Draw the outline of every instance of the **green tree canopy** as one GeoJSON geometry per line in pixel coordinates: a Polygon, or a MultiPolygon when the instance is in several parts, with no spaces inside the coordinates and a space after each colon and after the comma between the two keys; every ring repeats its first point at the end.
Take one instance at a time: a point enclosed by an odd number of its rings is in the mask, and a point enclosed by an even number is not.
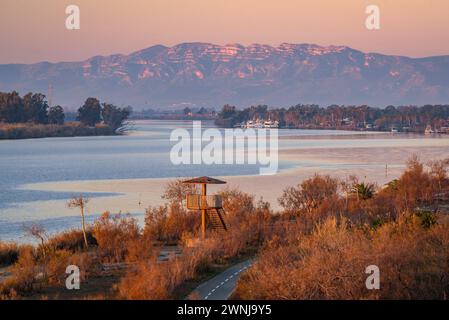
{"type": "Polygon", "coordinates": [[[119,108],[112,104],[104,103],[102,105],[102,115],[104,123],[109,126],[114,130],[116,130],[121,127],[123,126],[124,122],[129,116],[131,112],[131,108],[130,107],[126,108],[119,108]]]}
{"type": "Polygon", "coordinates": [[[64,124],[65,118],[65,116],[63,108],[61,106],[57,105],[50,108],[48,112],[48,123],[51,124],[56,124],[60,125],[64,124]]]}
{"type": "Polygon", "coordinates": [[[89,126],[94,126],[101,121],[101,113],[102,109],[101,108],[100,101],[96,98],[89,97],[85,102],[83,106],[78,109],[78,113],[77,120],[78,120],[83,124],[89,126]]]}

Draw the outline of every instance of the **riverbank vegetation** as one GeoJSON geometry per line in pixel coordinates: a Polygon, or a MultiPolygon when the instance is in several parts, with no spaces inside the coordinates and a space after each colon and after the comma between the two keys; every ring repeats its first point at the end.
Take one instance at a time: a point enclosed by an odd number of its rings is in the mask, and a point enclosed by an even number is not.
{"type": "Polygon", "coordinates": [[[88,127],[83,125],[78,122],[71,122],[60,125],[26,124],[0,124],[0,139],[28,139],[35,138],[58,137],[92,136],[106,136],[115,134],[111,127],[103,124],[98,124],[92,127],[88,127]]]}
{"type": "Polygon", "coordinates": [[[15,91],[11,93],[4,93],[0,92],[0,139],[23,139],[32,138],[55,137],[89,136],[98,135],[111,135],[123,132],[125,123],[131,113],[131,108],[120,108],[108,103],[101,103],[97,98],[88,98],[83,105],[78,109],[77,116],[77,122],[65,123],[65,116],[64,109],[59,105],[50,107],[47,102],[45,95],[38,93],[37,94],[29,93],[22,97],[15,91]]]}
{"type": "Polygon", "coordinates": [[[398,131],[417,132],[423,133],[427,125],[436,130],[449,127],[449,105],[401,106],[397,107],[393,106],[388,106],[383,109],[370,107],[365,105],[359,106],[346,106],[332,105],[325,108],[315,105],[305,105],[300,104],[287,108],[276,108],[270,109],[265,105],[253,106],[239,111],[235,106],[225,105],[218,114],[215,123],[220,126],[227,127],[232,127],[248,120],[265,119],[269,119],[279,122],[280,127],[285,128],[316,129],[368,130],[389,131],[395,127],[398,131]]]}
{"type": "Polygon", "coordinates": [[[28,233],[38,240],[38,246],[20,246],[13,244],[0,244],[0,261],[9,265],[11,275],[0,282],[0,294],[3,299],[40,298],[93,299],[166,299],[183,298],[201,281],[234,262],[249,257],[255,257],[255,263],[240,279],[234,295],[235,299],[446,299],[449,286],[449,218],[449,192],[448,161],[436,161],[425,165],[413,156],[402,176],[385,186],[378,186],[352,176],[344,181],[330,176],[316,175],[285,190],[279,200],[284,210],[273,212],[268,203],[238,189],[226,189],[221,192],[229,232],[209,232],[206,240],[199,241],[199,213],[184,209],[185,195],[193,191],[178,181],[171,182],[164,193],[165,205],[146,209],[145,224],[141,228],[131,215],[105,213],[86,229],[87,247],[81,229],[49,237],[38,227],[28,229],[28,233]],[[79,266],[81,271],[82,290],[69,291],[65,287],[65,267],[71,264],[79,266]],[[379,266],[381,285],[380,290],[367,290],[365,268],[371,265],[379,266]]]}

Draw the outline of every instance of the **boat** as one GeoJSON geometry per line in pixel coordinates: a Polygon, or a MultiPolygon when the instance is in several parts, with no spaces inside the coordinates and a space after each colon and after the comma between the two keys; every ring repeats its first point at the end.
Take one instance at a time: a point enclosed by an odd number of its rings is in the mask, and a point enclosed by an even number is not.
{"type": "Polygon", "coordinates": [[[254,121],[252,120],[247,121],[246,125],[244,126],[247,128],[263,128],[263,123],[258,119],[254,121]]]}
{"type": "Polygon", "coordinates": [[[250,120],[245,123],[247,124],[243,124],[242,127],[243,128],[254,128],[258,129],[265,128],[278,128],[279,126],[279,122],[277,121],[271,121],[270,119],[266,121],[263,121],[259,119],[255,120],[250,120]]]}
{"type": "Polygon", "coordinates": [[[273,121],[269,119],[269,120],[264,122],[264,128],[279,128],[279,122],[277,121],[273,121]]]}

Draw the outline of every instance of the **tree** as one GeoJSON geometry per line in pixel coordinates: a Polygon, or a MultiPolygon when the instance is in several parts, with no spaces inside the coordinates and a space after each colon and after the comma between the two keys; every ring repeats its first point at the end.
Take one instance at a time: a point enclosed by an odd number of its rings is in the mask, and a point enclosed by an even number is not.
{"type": "Polygon", "coordinates": [[[77,197],[74,197],[66,203],[69,208],[80,208],[80,211],[82,219],[82,230],[85,243],[86,249],[88,248],[88,243],[85,225],[85,221],[84,214],[85,208],[90,199],[86,198],[85,198],[81,195],[77,197]]]}
{"type": "Polygon", "coordinates": [[[178,180],[169,181],[166,186],[163,194],[162,198],[167,200],[171,203],[177,203],[182,205],[188,194],[196,194],[196,187],[192,184],[185,184],[183,179],[176,179],[178,180]]]}
{"type": "Polygon", "coordinates": [[[338,179],[333,178],[327,175],[323,176],[319,175],[313,175],[315,176],[304,181],[295,187],[289,187],[285,189],[282,195],[278,200],[281,206],[287,210],[297,213],[301,213],[302,210],[307,213],[311,213],[321,205],[326,200],[334,197],[337,195],[339,183],[338,179]]]}
{"type": "Polygon", "coordinates": [[[192,111],[191,110],[189,107],[185,107],[183,111],[186,116],[189,116],[187,115],[191,114],[192,111]]]}
{"type": "Polygon", "coordinates": [[[35,224],[33,224],[28,226],[24,226],[24,230],[26,235],[30,236],[36,239],[40,242],[40,246],[41,246],[44,259],[46,258],[48,250],[47,241],[48,237],[43,227],[39,225],[35,224]]]}
{"type": "Polygon", "coordinates": [[[60,125],[64,124],[65,116],[63,108],[61,106],[57,105],[58,106],[51,107],[48,112],[48,123],[51,124],[56,124],[60,125]]]}
{"type": "Polygon", "coordinates": [[[85,102],[83,106],[78,109],[78,115],[77,120],[78,120],[83,124],[89,126],[94,126],[101,121],[101,106],[100,101],[96,98],[89,97],[85,102]]]}
{"type": "Polygon", "coordinates": [[[114,104],[103,103],[102,106],[103,106],[102,111],[102,115],[104,123],[109,126],[114,130],[116,130],[124,125],[124,121],[128,118],[132,111],[131,107],[125,108],[119,108],[113,105],[114,104]]]}
{"type": "Polygon", "coordinates": [[[48,118],[47,111],[49,106],[48,106],[45,95],[38,93],[34,94],[30,92],[23,97],[23,120],[26,121],[35,123],[44,124],[48,123],[48,118]]]}
{"type": "Polygon", "coordinates": [[[15,90],[11,93],[0,93],[0,122],[13,123],[18,123],[24,121],[24,111],[23,100],[15,90]]]}
{"type": "Polygon", "coordinates": [[[202,114],[200,115],[207,114],[208,113],[207,109],[206,109],[203,107],[202,106],[198,112],[198,114],[202,114]]]}

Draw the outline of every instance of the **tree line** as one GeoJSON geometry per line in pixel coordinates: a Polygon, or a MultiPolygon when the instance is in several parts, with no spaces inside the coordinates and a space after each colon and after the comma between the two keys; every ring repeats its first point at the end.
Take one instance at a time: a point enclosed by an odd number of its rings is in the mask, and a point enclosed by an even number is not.
{"type": "MultiPolygon", "coordinates": [[[[45,94],[39,93],[28,93],[22,97],[15,91],[8,93],[0,92],[0,123],[14,124],[19,123],[51,124],[64,125],[65,117],[64,109],[59,105],[49,107],[45,94]]],[[[121,127],[128,118],[132,111],[131,107],[121,108],[109,103],[101,103],[97,98],[89,97],[77,111],[77,119],[82,125],[89,126],[94,126],[101,122],[115,130],[121,127]]]]}
{"type": "Polygon", "coordinates": [[[239,111],[235,106],[229,105],[223,106],[216,119],[216,124],[220,126],[229,127],[237,125],[242,122],[257,119],[269,119],[279,121],[280,126],[286,128],[331,128],[335,129],[339,128],[360,129],[368,127],[379,130],[388,130],[394,127],[414,129],[421,129],[428,125],[436,127],[441,127],[448,124],[449,116],[449,105],[400,106],[396,107],[390,105],[383,109],[371,107],[366,105],[356,106],[348,106],[332,105],[324,108],[314,104],[299,104],[288,108],[282,108],[270,109],[265,105],[252,106],[239,111]]]}
{"type": "Polygon", "coordinates": [[[8,93],[0,92],[0,122],[9,123],[25,123],[29,122],[39,124],[63,124],[65,117],[64,112],[62,107],[58,105],[57,106],[49,107],[44,95],[40,93],[28,93],[22,97],[15,91],[8,93]]]}

